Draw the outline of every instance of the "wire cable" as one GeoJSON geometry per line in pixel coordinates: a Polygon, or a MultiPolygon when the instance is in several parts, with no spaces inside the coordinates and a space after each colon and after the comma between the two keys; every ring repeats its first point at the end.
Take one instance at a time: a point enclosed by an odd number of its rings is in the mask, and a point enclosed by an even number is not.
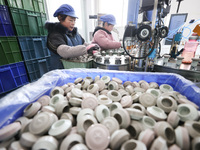
{"type": "Polygon", "coordinates": [[[127,50],[125,46],[125,38],[127,37],[123,36],[123,47],[125,51],[127,54],[128,55],[132,58],[135,59],[143,59],[149,56],[153,51],[155,46],[155,41],[151,49],[148,54],[142,57],[135,57],[131,55],[130,54],[127,50]]]}

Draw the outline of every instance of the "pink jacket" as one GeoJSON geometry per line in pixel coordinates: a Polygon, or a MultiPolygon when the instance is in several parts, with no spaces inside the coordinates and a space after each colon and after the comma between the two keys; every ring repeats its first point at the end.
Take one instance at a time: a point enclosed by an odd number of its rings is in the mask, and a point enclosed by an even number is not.
{"type": "Polygon", "coordinates": [[[94,33],[94,37],[93,38],[92,43],[98,44],[101,48],[101,49],[105,50],[110,49],[116,49],[121,47],[121,43],[114,40],[112,34],[109,34],[105,31],[100,29],[94,33]]]}

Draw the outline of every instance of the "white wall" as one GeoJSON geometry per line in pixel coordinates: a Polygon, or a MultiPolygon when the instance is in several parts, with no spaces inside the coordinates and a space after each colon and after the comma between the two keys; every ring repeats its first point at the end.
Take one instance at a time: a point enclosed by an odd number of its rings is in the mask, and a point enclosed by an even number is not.
{"type": "MultiPolygon", "coordinates": [[[[200,19],[199,3],[200,1],[198,0],[184,0],[180,3],[179,12],[177,13],[188,13],[188,17],[187,19],[188,21],[194,18],[199,19],[200,19]]],[[[171,8],[170,13],[176,13],[177,9],[178,3],[176,0],[172,0],[171,4],[171,8]]]]}

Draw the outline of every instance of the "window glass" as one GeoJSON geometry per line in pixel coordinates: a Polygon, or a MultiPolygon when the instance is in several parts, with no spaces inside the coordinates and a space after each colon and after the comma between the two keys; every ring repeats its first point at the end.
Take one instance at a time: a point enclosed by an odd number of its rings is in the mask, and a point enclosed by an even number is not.
{"type": "Polygon", "coordinates": [[[116,24],[117,22],[116,26],[125,26],[127,21],[128,4],[128,0],[100,0],[99,13],[106,14],[112,14],[114,15],[116,19],[116,24]]]}

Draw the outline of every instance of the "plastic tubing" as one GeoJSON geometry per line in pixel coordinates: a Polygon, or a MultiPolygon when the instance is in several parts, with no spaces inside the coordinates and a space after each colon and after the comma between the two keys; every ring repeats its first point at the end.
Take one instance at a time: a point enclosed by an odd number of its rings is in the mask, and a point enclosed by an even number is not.
{"type": "Polygon", "coordinates": [[[186,36],[182,36],[183,38],[188,39],[191,33],[191,28],[187,27],[184,27],[183,29],[183,33],[185,29],[189,29],[189,34],[186,36]]]}
{"type": "Polygon", "coordinates": [[[188,39],[192,31],[191,32],[191,28],[188,27],[190,26],[198,21],[200,21],[200,19],[197,20],[185,27],[183,27],[183,33],[185,29],[189,29],[190,32],[189,33],[187,36],[183,36],[183,38],[188,39]]]}

